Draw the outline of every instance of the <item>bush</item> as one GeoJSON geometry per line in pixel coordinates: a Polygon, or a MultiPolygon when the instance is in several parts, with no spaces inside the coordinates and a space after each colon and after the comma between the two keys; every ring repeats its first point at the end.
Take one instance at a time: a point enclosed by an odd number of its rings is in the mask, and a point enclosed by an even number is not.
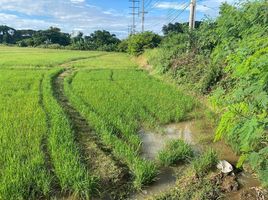
{"type": "Polygon", "coordinates": [[[123,40],[119,43],[117,47],[117,51],[122,52],[127,52],[128,50],[128,40],[126,39],[124,40],[123,40]]]}
{"type": "Polygon", "coordinates": [[[168,142],[165,147],[164,150],[160,151],[158,155],[158,160],[161,166],[169,166],[176,163],[180,161],[186,161],[192,157],[193,155],[193,151],[189,144],[187,144],[182,140],[172,140],[168,142]]]}
{"type": "Polygon", "coordinates": [[[225,68],[225,71],[228,75],[228,82],[234,83],[228,87],[223,86],[213,93],[211,100],[216,106],[224,108],[221,119],[216,132],[216,140],[223,138],[239,153],[243,155],[240,160],[238,168],[243,164],[243,162],[248,160],[253,168],[257,171],[263,180],[265,176],[264,184],[267,185],[268,180],[267,171],[268,166],[267,157],[264,152],[267,152],[267,146],[268,142],[267,131],[268,122],[267,118],[268,114],[268,96],[267,92],[268,80],[268,35],[258,34],[245,39],[239,43],[239,47],[227,59],[228,64],[225,68]]]}

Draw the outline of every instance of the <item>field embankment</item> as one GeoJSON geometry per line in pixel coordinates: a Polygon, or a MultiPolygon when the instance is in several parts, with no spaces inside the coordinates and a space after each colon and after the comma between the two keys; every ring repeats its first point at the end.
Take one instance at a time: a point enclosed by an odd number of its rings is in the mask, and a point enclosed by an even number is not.
{"type": "Polygon", "coordinates": [[[268,97],[267,84],[268,60],[267,11],[262,10],[267,7],[267,1],[254,1],[250,2],[242,2],[238,5],[222,4],[220,15],[214,20],[204,21],[200,27],[192,32],[186,31],[182,33],[171,33],[165,37],[159,47],[151,50],[146,50],[143,56],[147,58],[147,63],[155,74],[171,80],[181,88],[188,92],[191,91],[208,100],[210,107],[218,114],[219,118],[215,132],[215,140],[223,140],[230,145],[235,152],[241,156],[236,167],[248,169],[249,164],[262,183],[263,187],[267,187],[268,181],[267,171],[268,167],[267,157],[268,143],[267,131],[268,123],[267,119],[268,97]],[[190,41],[186,38],[193,38],[190,41]]]}

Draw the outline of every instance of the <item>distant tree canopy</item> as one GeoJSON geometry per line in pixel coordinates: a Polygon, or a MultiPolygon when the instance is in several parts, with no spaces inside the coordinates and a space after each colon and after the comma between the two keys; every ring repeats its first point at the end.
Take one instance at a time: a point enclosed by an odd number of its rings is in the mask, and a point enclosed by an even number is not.
{"type": "Polygon", "coordinates": [[[16,44],[22,47],[29,47],[27,46],[35,47],[37,46],[49,48],[49,47],[54,48],[56,47],[61,48],[65,47],[66,48],[81,50],[98,50],[115,51],[120,41],[115,35],[105,30],[98,30],[88,36],[84,35],[82,32],[78,32],[75,36],[71,36],[70,34],[62,32],[59,28],[55,27],[51,27],[46,30],[16,30],[13,28],[6,26],[0,26],[0,43],[5,44],[16,44]]]}
{"type": "Polygon", "coordinates": [[[163,34],[166,35],[167,35],[172,32],[173,33],[183,33],[184,31],[183,25],[184,27],[184,25],[180,23],[177,22],[173,24],[171,23],[167,24],[169,25],[164,25],[162,29],[163,34]]]}
{"type": "MultiPolygon", "coordinates": [[[[183,23],[176,22],[176,23],[172,24],[174,23],[170,23],[166,25],[165,24],[162,28],[162,31],[165,36],[172,33],[184,33],[187,28],[188,28],[189,24],[187,23],[183,23]]],[[[195,23],[195,27],[197,30],[200,26],[202,22],[200,21],[196,21],[195,23]]]]}
{"type": "Polygon", "coordinates": [[[93,33],[92,33],[88,36],[84,36],[83,38],[83,33],[80,32],[76,35],[78,36],[73,37],[71,41],[71,46],[74,48],[72,49],[87,50],[95,50],[112,51],[116,51],[117,49],[117,47],[120,42],[120,41],[116,36],[115,34],[111,34],[111,33],[105,30],[98,30],[93,33]]]}
{"type": "Polygon", "coordinates": [[[16,38],[18,37],[18,34],[16,30],[10,27],[6,26],[0,26],[0,43],[7,43],[5,44],[11,43],[11,44],[16,42],[16,38]]]}

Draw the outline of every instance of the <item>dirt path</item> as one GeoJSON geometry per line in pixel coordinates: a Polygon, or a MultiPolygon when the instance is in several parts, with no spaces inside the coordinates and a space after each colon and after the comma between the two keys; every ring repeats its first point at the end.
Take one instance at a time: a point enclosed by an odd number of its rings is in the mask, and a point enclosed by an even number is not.
{"type": "Polygon", "coordinates": [[[117,194],[110,194],[115,192],[124,185],[128,175],[125,168],[118,161],[114,159],[111,153],[111,150],[107,148],[100,142],[98,137],[90,127],[86,119],[82,117],[80,113],[73,107],[64,93],[64,79],[71,74],[71,69],[67,69],[62,73],[53,81],[54,95],[63,109],[66,115],[69,119],[73,129],[77,143],[81,152],[82,160],[85,164],[89,172],[94,175],[98,175],[100,178],[99,188],[100,192],[100,198],[110,199],[117,194]]]}

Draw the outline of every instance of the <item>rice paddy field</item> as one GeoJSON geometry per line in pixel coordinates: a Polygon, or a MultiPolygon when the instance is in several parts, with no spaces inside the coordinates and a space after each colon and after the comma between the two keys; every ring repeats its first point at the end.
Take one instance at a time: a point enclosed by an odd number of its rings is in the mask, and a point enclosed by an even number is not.
{"type": "Polygon", "coordinates": [[[175,88],[151,76],[146,72],[138,68],[128,55],[119,53],[70,51],[7,47],[1,46],[0,53],[0,199],[98,199],[127,199],[129,194],[149,186],[161,171],[161,164],[155,160],[148,160],[142,157],[141,152],[142,141],[139,134],[140,129],[156,130],[163,125],[184,120],[195,105],[195,101],[175,88]]]}

